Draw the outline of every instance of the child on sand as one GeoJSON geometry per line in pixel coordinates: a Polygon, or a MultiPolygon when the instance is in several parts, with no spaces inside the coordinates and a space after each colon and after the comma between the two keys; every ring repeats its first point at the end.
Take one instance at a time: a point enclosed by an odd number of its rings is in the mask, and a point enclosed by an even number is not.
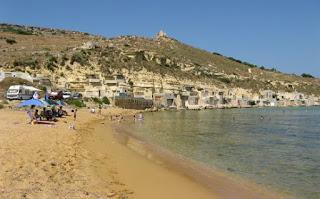
{"type": "Polygon", "coordinates": [[[74,121],[76,121],[77,115],[77,109],[75,109],[73,113],[74,121]]]}
{"type": "Polygon", "coordinates": [[[98,112],[100,116],[102,113],[102,107],[100,103],[99,105],[98,109],[99,107],[99,112],[98,112]]]}
{"type": "Polygon", "coordinates": [[[36,121],[40,121],[41,119],[41,115],[40,117],[39,111],[40,110],[36,109],[34,114],[34,118],[36,121]]]}
{"type": "Polygon", "coordinates": [[[69,129],[71,129],[75,130],[75,123],[77,116],[77,109],[72,110],[70,111],[73,112],[73,121],[69,127],[69,129]]]}
{"type": "Polygon", "coordinates": [[[33,123],[35,119],[33,112],[35,107],[35,105],[31,105],[30,109],[27,111],[28,117],[29,115],[30,121],[29,120],[28,124],[33,124],[33,123]]]}

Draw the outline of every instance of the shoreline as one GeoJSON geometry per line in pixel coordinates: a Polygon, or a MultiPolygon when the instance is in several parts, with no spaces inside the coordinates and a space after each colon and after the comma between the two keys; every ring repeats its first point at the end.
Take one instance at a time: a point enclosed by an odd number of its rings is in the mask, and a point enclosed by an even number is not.
{"type": "Polygon", "coordinates": [[[236,197],[238,199],[271,199],[282,198],[293,199],[293,197],[279,194],[271,190],[268,190],[264,187],[242,178],[242,177],[213,168],[207,166],[199,162],[192,160],[155,144],[148,142],[143,138],[128,131],[116,124],[113,124],[113,128],[117,141],[128,148],[151,162],[160,166],[171,170],[180,175],[184,176],[189,180],[193,181],[209,190],[209,191],[213,193],[219,198],[232,198],[236,197]]]}
{"type": "Polygon", "coordinates": [[[169,108],[164,108],[150,109],[146,109],[145,112],[151,112],[170,111],[193,111],[210,110],[216,110],[227,109],[225,110],[232,109],[259,109],[278,108],[280,109],[285,108],[299,108],[306,107],[304,108],[313,107],[320,107],[320,105],[290,105],[286,106],[230,106],[212,107],[207,107],[195,109],[181,108],[183,109],[169,108]]]}
{"type": "MultiPolygon", "coordinates": [[[[137,193],[140,198],[148,198],[152,195],[145,196],[150,188],[145,183],[143,187],[138,181],[141,180],[138,176],[147,168],[153,168],[156,174],[163,169],[169,171],[174,176],[179,176],[180,180],[176,184],[188,182],[203,190],[210,195],[209,198],[234,198],[235,196],[240,199],[243,198],[248,199],[252,198],[259,199],[293,198],[286,196],[267,190],[263,187],[244,180],[236,176],[210,168],[204,166],[200,167],[198,163],[176,155],[169,151],[165,151],[158,146],[146,142],[138,137],[127,132],[122,128],[118,129],[119,125],[125,125],[125,122],[120,123],[106,120],[95,126],[94,131],[92,131],[90,136],[100,140],[100,150],[108,150],[108,156],[112,153],[123,157],[121,158],[117,157],[109,158],[119,162],[113,170],[119,176],[118,180],[124,183],[126,187],[135,199],[137,193]],[[123,168],[126,164],[128,167],[132,167],[132,162],[135,162],[135,167],[141,167],[142,164],[144,168],[123,168]],[[137,178],[135,180],[131,179],[133,175],[137,178]],[[113,147],[107,147],[111,145],[113,147]]],[[[96,143],[92,146],[93,143],[87,143],[87,147],[94,147],[90,150],[97,150],[96,143]]],[[[154,181],[152,174],[145,178],[147,180],[154,181]]],[[[159,193],[162,186],[158,189],[149,194],[159,193]]],[[[97,173],[103,173],[103,168],[99,168],[97,173]]],[[[192,197],[188,194],[187,198],[196,198],[196,196],[192,197]]],[[[164,188],[160,193],[166,192],[164,188]]],[[[176,198],[168,196],[164,198],[176,198]]],[[[166,179],[170,181],[171,176],[166,179]]]]}
{"type": "Polygon", "coordinates": [[[218,171],[214,172],[209,169],[203,168],[199,169],[195,163],[180,157],[177,165],[177,157],[130,134],[121,129],[118,133],[113,126],[125,125],[125,122],[112,122],[109,118],[113,115],[122,115],[126,119],[141,111],[111,108],[102,110],[102,115],[89,113],[88,109],[80,109],[75,131],[67,128],[72,122],[72,117],[60,119],[54,127],[45,125],[34,125],[26,124],[27,118],[25,111],[9,110],[11,109],[0,110],[0,123],[2,130],[0,128],[0,172],[4,173],[0,178],[0,197],[9,198],[50,198],[54,197],[71,198],[137,198],[141,199],[158,198],[184,198],[189,199],[198,198],[207,199],[228,198],[247,199],[284,198],[233,178],[232,176],[218,171]],[[13,129],[9,131],[5,129],[13,129]]]}

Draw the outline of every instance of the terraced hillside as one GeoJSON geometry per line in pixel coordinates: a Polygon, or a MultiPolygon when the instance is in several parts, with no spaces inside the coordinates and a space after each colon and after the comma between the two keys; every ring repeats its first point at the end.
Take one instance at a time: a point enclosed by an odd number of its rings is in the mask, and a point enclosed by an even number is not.
{"type": "Polygon", "coordinates": [[[320,96],[320,80],[316,78],[305,78],[295,75],[286,74],[270,69],[264,69],[238,60],[202,50],[182,43],[165,35],[159,35],[154,38],[147,38],[135,36],[121,36],[114,38],[109,38],[77,32],[53,29],[21,26],[16,25],[0,24],[0,70],[9,71],[22,71],[31,74],[35,74],[39,73],[53,75],[57,78],[63,77],[67,79],[71,75],[75,73],[89,73],[95,71],[99,71],[104,75],[111,75],[125,70],[129,73],[147,71],[164,78],[170,76],[178,81],[182,81],[186,80],[194,82],[201,82],[223,88],[233,88],[238,87],[251,90],[255,92],[268,89],[276,91],[296,91],[320,96]],[[74,65],[79,65],[81,70],[74,70],[74,65]]]}

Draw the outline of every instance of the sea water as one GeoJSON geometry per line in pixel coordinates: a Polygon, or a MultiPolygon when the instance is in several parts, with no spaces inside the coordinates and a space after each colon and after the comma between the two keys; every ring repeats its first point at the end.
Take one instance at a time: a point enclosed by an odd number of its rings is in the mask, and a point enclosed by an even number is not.
{"type": "Polygon", "coordinates": [[[320,199],[320,107],[299,107],[297,108],[263,108],[241,109],[223,109],[195,111],[167,111],[144,114],[145,121],[129,122],[128,126],[131,132],[142,137],[147,140],[186,157],[206,165],[241,177],[276,191],[300,198],[311,199],[320,199]]]}

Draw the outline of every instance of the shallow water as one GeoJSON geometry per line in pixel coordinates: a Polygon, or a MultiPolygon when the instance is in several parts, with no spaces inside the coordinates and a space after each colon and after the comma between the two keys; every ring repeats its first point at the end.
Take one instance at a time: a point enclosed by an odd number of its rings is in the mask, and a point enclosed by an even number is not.
{"type": "Polygon", "coordinates": [[[129,122],[128,127],[132,133],[141,136],[145,139],[177,153],[215,168],[234,174],[281,193],[287,194],[306,199],[320,199],[320,107],[300,108],[235,109],[221,110],[166,112],[146,113],[144,122],[129,122]]]}

